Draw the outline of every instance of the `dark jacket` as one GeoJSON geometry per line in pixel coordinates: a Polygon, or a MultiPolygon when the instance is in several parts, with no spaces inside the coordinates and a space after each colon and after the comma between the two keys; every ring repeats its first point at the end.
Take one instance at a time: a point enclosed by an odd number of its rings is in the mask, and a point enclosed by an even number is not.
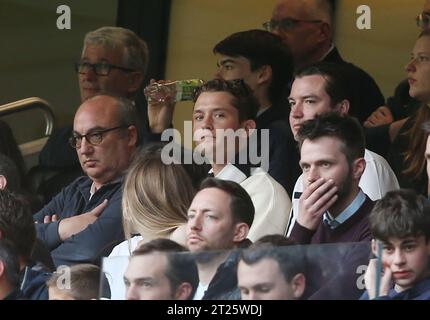
{"type": "Polygon", "coordinates": [[[90,189],[92,182],[91,178],[86,177],[80,177],[54,197],[44,208],[34,215],[34,219],[37,223],[36,225],[37,237],[44,242],[50,250],[55,265],[71,265],[81,263],[95,263],[102,254],[107,254],[114,244],[124,240],[122,224],[122,213],[121,204],[122,192],[121,185],[122,179],[118,179],[108,184],[102,186],[93,196],[90,201],[90,189]],[[108,199],[108,205],[97,220],[82,231],[63,241],[61,241],[58,231],[59,221],[44,224],[43,220],[46,215],[51,216],[55,214],[61,219],[85,213],[93,209],[97,206],[102,203],[104,199],[108,199]]]}
{"type": "Polygon", "coordinates": [[[369,241],[372,239],[369,224],[368,218],[375,202],[366,196],[366,200],[357,211],[336,229],[332,229],[321,221],[316,231],[310,230],[297,223],[295,223],[291,232],[290,237],[300,244],[317,244],[328,243],[369,241]]]}
{"type": "Polygon", "coordinates": [[[325,62],[342,63],[345,68],[348,83],[350,83],[351,92],[351,99],[357,107],[356,110],[350,110],[351,115],[356,116],[359,120],[362,124],[371,114],[374,111],[379,107],[385,104],[384,96],[375,81],[367,72],[351,63],[345,61],[341,56],[336,47],[335,46],[323,60],[325,62]]]}
{"type": "Polygon", "coordinates": [[[52,274],[46,272],[36,271],[27,266],[24,270],[22,270],[20,274],[21,282],[20,286],[21,290],[22,298],[30,300],[48,300],[49,298],[48,289],[46,285],[46,281],[50,278],[52,274]]]}
{"type": "MultiPolygon", "coordinates": [[[[387,296],[380,296],[374,300],[430,300],[430,278],[426,278],[417,284],[413,287],[401,292],[397,292],[393,289],[390,290],[387,296]]],[[[369,300],[368,292],[366,291],[359,300],[369,300]]]]}
{"type": "MultiPolygon", "coordinates": [[[[237,286],[237,266],[240,254],[240,250],[233,250],[227,258],[218,268],[214,276],[209,284],[208,288],[205,292],[202,300],[241,300],[240,292],[237,286]]],[[[241,243],[239,247],[242,249],[249,247],[252,243],[248,238],[241,243]]]]}

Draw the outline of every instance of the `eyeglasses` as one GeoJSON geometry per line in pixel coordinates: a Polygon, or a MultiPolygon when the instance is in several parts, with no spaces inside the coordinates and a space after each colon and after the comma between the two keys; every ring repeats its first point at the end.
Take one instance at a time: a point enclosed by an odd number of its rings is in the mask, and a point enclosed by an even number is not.
{"type": "Polygon", "coordinates": [[[280,28],[288,31],[289,30],[293,29],[297,24],[302,23],[320,23],[324,21],[320,20],[301,20],[290,18],[285,18],[279,21],[273,20],[273,19],[267,22],[263,23],[263,28],[267,31],[271,32],[277,28],[280,28]]]}
{"type": "Polygon", "coordinates": [[[111,128],[93,131],[84,135],[81,135],[77,133],[73,133],[73,136],[69,138],[69,143],[73,148],[77,148],[78,150],[81,146],[82,140],[84,137],[88,143],[95,146],[101,144],[103,140],[105,134],[108,132],[119,129],[127,128],[130,125],[121,125],[123,126],[119,126],[111,128]]]}
{"type": "Polygon", "coordinates": [[[416,17],[416,20],[417,26],[423,29],[429,28],[430,24],[430,14],[424,12],[420,14],[416,17]]]}
{"type": "Polygon", "coordinates": [[[76,63],[75,64],[75,71],[80,74],[85,74],[92,70],[98,75],[101,76],[106,76],[110,74],[111,69],[118,69],[127,72],[132,72],[135,70],[127,68],[110,64],[105,62],[92,64],[93,63],[85,62],[78,62],[76,63]]]}

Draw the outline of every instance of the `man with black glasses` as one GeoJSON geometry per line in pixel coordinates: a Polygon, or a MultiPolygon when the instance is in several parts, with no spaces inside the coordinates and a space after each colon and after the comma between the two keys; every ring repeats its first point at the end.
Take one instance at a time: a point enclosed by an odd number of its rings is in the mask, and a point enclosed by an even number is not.
{"type": "MultiPolygon", "coordinates": [[[[142,86],[148,63],[149,55],[146,43],[132,31],[121,27],[102,27],[96,30],[88,32],[85,36],[80,60],[75,63],[75,70],[78,76],[80,93],[82,102],[93,96],[102,92],[111,94],[130,99],[136,106],[140,118],[146,119],[146,111],[145,107],[135,103],[138,93],[142,86]]],[[[53,132],[40,154],[39,163],[43,169],[48,168],[49,175],[53,176],[52,171],[56,171],[56,176],[49,180],[39,189],[47,201],[63,187],[82,174],[76,154],[72,148],[66,142],[72,132],[72,126],[68,125],[53,132]]]]}
{"type": "Polygon", "coordinates": [[[321,61],[336,63],[341,63],[347,65],[349,69],[349,83],[354,83],[354,97],[360,107],[357,116],[362,124],[375,109],[384,104],[384,98],[378,86],[370,75],[363,70],[350,63],[344,61],[333,42],[334,18],[335,1],[331,0],[278,0],[273,10],[271,20],[262,25],[265,29],[281,37],[290,48],[293,55],[295,68],[300,68],[321,61]]]}
{"type": "Polygon", "coordinates": [[[76,149],[80,164],[86,175],[77,179],[65,188],[34,216],[38,238],[44,242],[50,250],[55,266],[81,263],[98,263],[97,259],[105,252],[110,252],[113,246],[119,241],[123,241],[121,200],[122,196],[121,185],[123,172],[128,168],[139,142],[139,129],[135,108],[129,100],[109,95],[99,95],[88,99],[80,106],[75,115],[73,131],[70,141],[71,146],[76,149]]]}

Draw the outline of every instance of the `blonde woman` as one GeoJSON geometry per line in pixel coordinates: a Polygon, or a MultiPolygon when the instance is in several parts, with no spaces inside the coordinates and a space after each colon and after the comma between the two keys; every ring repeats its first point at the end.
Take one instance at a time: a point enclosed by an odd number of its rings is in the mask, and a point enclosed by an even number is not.
{"type": "MultiPolygon", "coordinates": [[[[161,156],[162,144],[157,144],[146,148],[137,154],[126,175],[123,187],[122,208],[124,233],[127,239],[113,249],[109,257],[128,256],[136,249],[140,242],[147,242],[157,238],[169,238],[183,245],[186,244],[185,231],[187,219],[187,211],[192,201],[196,189],[194,185],[198,185],[204,171],[191,165],[171,164],[166,165],[162,161],[161,156]]],[[[113,299],[123,299],[124,295],[122,279],[123,273],[122,266],[117,265],[116,269],[110,268],[108,277],[110,284],[113,299]]]]}

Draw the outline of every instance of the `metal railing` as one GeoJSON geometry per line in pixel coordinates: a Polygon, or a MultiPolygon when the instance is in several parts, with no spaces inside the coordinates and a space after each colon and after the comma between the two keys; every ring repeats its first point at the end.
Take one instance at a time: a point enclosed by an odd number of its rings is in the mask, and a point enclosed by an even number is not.
{"type": "Polygon", "coordinates": [[[28,98],[9,103],[8,104],[0,105],[0,116],[4,116],[24,111],[36,109],[40,109],[42,111],[45,121],[46,125],[45,130],[45,136],[49,136],[52,132],[54,125],[55,118],[53,113],[48,102],[40,98],[35,97],[28,98]]]}

